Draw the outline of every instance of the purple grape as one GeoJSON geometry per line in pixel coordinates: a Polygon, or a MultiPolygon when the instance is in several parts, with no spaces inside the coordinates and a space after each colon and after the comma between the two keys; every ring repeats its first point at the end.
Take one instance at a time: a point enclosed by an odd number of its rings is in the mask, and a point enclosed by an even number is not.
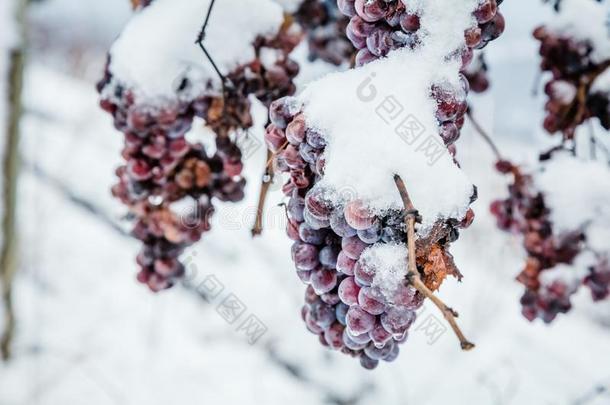
{"type": "Polygon", "coordinates": [[[337,260],[336,269],[342,273],[349,276],[354,276],[354,268],[356,261],[350,258],[342,251],[338,254],[337,260]]]}
{"type": "MultiPolygon", "coordinates": [[[[363,310],[360,306],[355,305],[350,307],[347,314],[346,318],[347,326],[353,335],[361,335],[367,333],[372,330],[375,324],[375,316],[372,315],[363,310]]],[[[396,316],[390,319],[396,324],[396,316]]]]}
{"type": "Polygon", "coordinates": [[[375,270],[371,267],[361,263],[359,260],[354,267],[354,277],[357,284],[361,286],[370,286],[373,282],[375,274],[375,270]]]}
{"type": "Polygon", "coordinates": [[[297,270],[297,275],[301,281],[305,284],[310,284],[312,271],[306,270],[305,271],[297,270]]]}
{"type": "Polygon", "coordinates": [[[305,207],[305,203],[303,198],[302,198],[297,195],[293,195],[289,200],[287,206],[288,212],[290,217],[299,222],[304,222],[303,212],[305,207]]]}
{"type": "Polygon", "coordinates": [[[312,321],[323,329],[327,328],[336,320],[335,311],[333,307],[319,300],[310,305],[310,312],[312,321]]]}
{"type": "Polygon", "coordinates": [[[346,316],[348,309],[349,311],[349,306],[341,302],[337,304],[336,309],[336,315],[337,321],[343,325],[344,327],[346,324],[346,316]]]}
{"type": "Polygon", "coordinates": [[[318,250],[315,246],[310,244],[304,243],[295,242],[292,246],[292,258],[295,263],[296,268],[299,270],[313,270],[319,263],[318,257],[319,255],[318,250]]]}
{"type": "Polygon", "coordinates": [[[333,290],[337,285],[337,275],[336,271],[331,270],[320,267],[321,268],[317,268],[311,272],[311,279],[310,281],[312,286],[318,294],[322,294],[327,293],[333,290]]]}
{"type": "Polygon", "coordinates": [[[346,277],[339,285],[338,294],[342,302],[349,306],[358,304],[358,295],[360,291],[360,287],[356,284],[353,277],[346,277]]]}
{"type": "Polygon", "coordinates": [[[391,306],[385,313],[381,315],[381,325],[388,331],[395,335],[400,335],[406,332],[414,321],[416,316],[414,311],[404,307],[399,307],[391,306]]]}
{"type": "Polygon", "coordinates": [[[343,342],[346,347],[350,349],[355,351],[362,350],[367,346],[367,343],[358,343],[352,339],[348,333],[347,327],[343,333],[343,342]]]}
{"type": "Polygon", "coordinates": [[[360,335],[356,335],[350,332],[349,327],[346,331],[348,336],[355,342],[358,344],[367,344],[372,341],[371,340],[370,336],[366,333],[360,335]]]}
{"type": "Polygon", "coordinates": [[[382,360],[388,357],[391,353],[395,344],[393,340],[389,340],[383,347],[379,348],[372,342],[368,344],[364,351],[365,354],[372,359],[378,360],[382,360]]]}
{"type": "Polygon", "coordinates": [[[351,237],[356,235],[357,231],[348,224],[341,209],[337,209],[332,212],[330,219],[330,226],[333,231],[338,235],[342,237],[351,237]]]}
{"type": "Polygon", "coordinates": [[[315,334],[318,334],[323,333],[324,329],[321,327],[315,322],[311,312],[307,311],[305,317],[305,321],[307,329],[311,332],[315,334]]]}
{"type": "Polygon", "coordinates": [[[392,350],[383,360],[387,362],[391,362],[395,361],[399,354],[400,350],[400,349],[398,344],[394,344],[392,348],[392,350]]]}
{"type": "Polygon", "coordinates": [[[380,360],[376,360],[371,358],[364,354],[363,353],[360,357],[360,364],[361,364],[363,368],[370,370],[375,369],[378,365],[380,360]]]}
{"type": "Polygon", "coordinates": [[[385,329],[378,320],[373,329],[368,333],[371,339],[374,344],[379,347],[383,347],[386,343],[392,339],[392,334],[385,329]]]}
{"type": "Polygon", "coordinates": [[[329,227],[330,224],[328,220],[323,220],[319,219],[312,215],[307,207],[306,207],[303,213],[304,220],[307,225],[314,229],[321,229],[329,227]]]}
{"type": "Polygon", "coordinates": [[[383,234],[383,230],[378,220],[374,220],[376,221],[369,228],[362,230],[357,230],[358,237],[365,243],[370,244],[374,244],[378,242],[381,238],[383,234]]]}
{"type": "Polygon", "coordinates": [[[345,219],[349,225],[353,228],[357,230],[364,230],[373,226],[375,221],[375,217],[365,205],[361,200],[356,200],[348,203],[345,207],[344,211],[345,219]]]}
{"type": "Polygon", "coordinates": [[[364,287],[360,289],[358,297],[358,305],[364,310],[372,315],[380,315],[385,312],[386,306],[382,294],[372,288],[368,287],[364,287]]]}
{"type": "Polygon", "coordinates": [[[337,265],[338,255],[339,253],[336,246],[326,246],[320,250],[319,256],[319,260],[321,264],[331,269],[335,269],[337,265]]]}
{"type": "Polygon", "coordinates": [[[320,245],[324,243],[327,232],[325,229],[315,229],[311,227],[304,222],[299,225],[299,236],[302,241],[306,243],[316,245],[320,245]]]}
{"type": "Polygon", "coordinates": [[[288,125],[285,132],[286,138],[290,144],[298,146],[302,143],[305,138],[305,131],[306,127],[304,115],[300,114],[293,119],[288,125]]]}
{"type": "Polygon", "coordinates": [[[321,149],[325,147],[326,146],[326,142],[324,138],[321,133],[315,130],[311,129],[307,129],[306,133],[306,137],[307,143],[311,146],[316,149],[321,149]]]}
{"type": "Polygon", "coordinates": [[[342,248],[344,253],[350,258],[354,260],[358,260],[363,251],[369,246],[360,240],[356,235],[352,237],[346,237],[342,238],[342,248]]]}
{"type": "Polygon", "coordinates": [[[332,292],[325,293],[321,295],[320,296],[321,300],[327,304],[330,305],[335,306],[341,302],[337,292],[330,291],[332,292]]]}
{"type": "Polygon", "coordinates": [[[322,220],[328,220],[330,216],[332,209],[332,203],[323,197],[322,192],[318,189],[312,189],[306,194],[305,199],[305,204],[308,211],[316,218],[322,220]]]}
{"type": "Polygon", "coordinates": [[[343,337],[343,333],[346,327],[337,322],[335,322],[329,328],[324,331],[324,337],[329,346],[330,347],[335,350],[340,350],[344,346],[343,337]]]}

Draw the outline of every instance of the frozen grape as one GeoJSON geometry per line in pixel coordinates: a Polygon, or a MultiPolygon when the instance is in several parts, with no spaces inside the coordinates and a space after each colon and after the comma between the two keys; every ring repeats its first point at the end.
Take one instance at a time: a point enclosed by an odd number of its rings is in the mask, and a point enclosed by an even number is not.
{"type": "Polygon", "coordinates": [[[362,309],[360,306],[354,305],[348,310],[346,318],[347,326],[352,334],[356,335],[360,335],[365,334],[372,330],[375,324],[375,317],[362,309]]]}

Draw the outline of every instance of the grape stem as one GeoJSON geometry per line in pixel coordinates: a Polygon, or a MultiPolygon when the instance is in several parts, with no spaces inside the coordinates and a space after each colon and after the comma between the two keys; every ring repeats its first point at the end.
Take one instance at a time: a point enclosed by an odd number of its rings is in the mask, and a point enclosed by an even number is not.
{"type": "Polygon", "coordinates": [[[274,179],[275,174],[274,172],[273,163],[275,158],[288,144],[287,140],[278,150],[274,153],[267,149],[267,158],[264,173],[262,177],[261,187],[259,197],[255,222],[251,231],[252,236],[255,237],[261,235],[263,231],[263,221],[266,199],[270,186],[274,179]]]}
{"type": "Polygon", "coordinates": [[[489,135],[474,117],[472,113],[472,109],[469,105],[467,111],[467,116],[477,132],[489,146],[494,154],[497,160],[500,161],[504,160],[498,148],[489,135]]]}
{"type": "Polygon", "coordinates": [[[418,212],[415,208],[411,200],[404,182],[399,175],[395,174],[394,180],[401,197],[405,210],[405,221],[407,228],[408,268],[407,281],[423,295],[428,298],[438,307],[456,335],[459,339],[462,350],[468,351],[476,346],[468,341],[457,324],[456,320],[458,313],[433,294],[433,293],[424,283],[421,279],[416,262],[415,235],[415,224],[418,219],[418,212]]]}
{"type": "Polygon", "coordinates": [[[266,200],[267,195],[270,187],[273,181],[274,173],[273,165],[268,162],[273,162],[274,154],[269,150],[267,150],[267,157],[265,169],[264,173],[262,177],[261,186],[258,203],[256,216],[254,225],[251,231],[252,237],[255,237],[261,235],[263,230],[263,223],[264,211],[266,200]]]}
{"type": "Polygon", "coordinates": [[[203,43],[205,39],[206,35],[206,29],[208,25],[213,7],[215,3],[215,0],[211,0],[206,16],[204,23],[199,33],[195,42],[201,49],[217,74],[221,80],[222,87],[224,95],[226,92],[226,87],[229,81],[226,76],[223,75],[203,43]]]}

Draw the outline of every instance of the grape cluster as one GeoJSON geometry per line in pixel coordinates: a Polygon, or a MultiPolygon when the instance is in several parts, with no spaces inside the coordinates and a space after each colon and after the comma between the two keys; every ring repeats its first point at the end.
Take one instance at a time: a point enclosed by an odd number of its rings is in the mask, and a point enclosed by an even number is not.
{"type": "MultiPolygon", "coordinates": [[[[400,343],[406,340],[408,330],[416,318],[416,310],[422,305],[423,296],[404,281],[390,294],[384,292],[375,283],[376,265],[363,260],[363,252],[372,245],[405,243],[407,238],[403,210],[394,210],[377,215],[371,212],[361,200],[347,195],[344,204],[331,203],[326,194],[317,184],[324,175],[326,142],[324,136],[318,131],[308,127],[296,99],[288,97],[274,102],[270,109],[271,124],[267,127],[265,139],[269,149],[274,152],[278,170],[289,174],[290,178],[283,187],[283,192],[289,197],[287,234],[293,240],[292,255],[298,277],[308,285],[302,315],[308,329],[319,336],[323,345],[360,359],[361,365],[369,370],[376,367],[381,360],[392,361],[397,357],[400,343]]],[[[422,273],[422,278],[430,289],[436,290],[447,275],[460,276],[447,250],[450,243],[457,239],[460,229],[469,226],[475,215],[470,211],[463,221],[450,220],[439,222],[428,238],[417,240],[417,263],[422,273]]]]}
{"type": "MultiPolygon", "coordinates": [[[[359,66],[385,56],[392,50],[405,47],[414,48],[420,46],[422,32],[421,31],[420,16],[417,11],[404,5],[410,3],[405,0],[338,0],[338,5],[341,12],[351,18],[347,28],[347,36],[358,51],[355,64],[359,66]]],[[[505,29],[505,21],[498,9],[503,0],[482,0],[474,14],[477,24],[464,32],[466,45],[462,50],[453,50],[461,55],[464,68],[468,65],[473,56],[473,49],[482,49],[489,42],[499,37],[505,29]]]]}
{"type": "MultiPolygon", "coordinates": [[[[585,246],[586,236],[581,230],[560,233],[554,232],[553,225],[550,219],[551,209],[546,203],[544,195],[534,187],[533,180],[530,175],[523,173],[522,169],[506,161],[500,161],[495,165],[501,173],[512,175],[513,180],[509,187],[509,195],[507,199],[494,201],[491,206],[491,212],[495,217],[500,228],[523,236],[523,245],[527,254],[526,265],[516,279],[527,288],[521,299],[523,315],[530,321],[539,318],[548,323],[552,322],[559,313],[567,313],[571,308],[570,298],[577,290],[579,286],[559,278],[546,283],[542,276],[544,272],[550,272],[560,265],[572,265],[585,246]]],[[[610,271],[607,258],[600,254],[598,264],[588,269],[588,275],[578,281],[590,288],[594,301],[608,298],[610,286],[610,271]]]]}
{"type": "Polygon", "coordinates": [[[235,202],[243,199],[245,182],[241,174],[243,168],[241,151],[237,145],[237,130],[250,128],[253,124],[248,96],[254,95],[267,106],[273,99],[294,93],[293,79],[298,72],[298,65],[287,57],[299,41],[286,24],[275,37],[259,37],[254,44],[256,59],[237,68],[228,75],[222,91],[216,90],[210,80],[203,93],[191,98],[193,84],[186,77],[176,86],[176,98],[159,107],[137,99],[134,90],[121,83],[120,78],[115,78],[110,70],[110,60],[107,65],[104,77],[97,85],[102,97],[100,103],[102,108],[113,116],[115,127],[124,134],[123,158],[126,162],[115,171],[119,180],[112,190],[113,195],[126,205],[135,221],[134,236],[144,244],[137,260],[140,269],[138,280],[147,285],[155,292],[171,287],[184,271],[178,259],[184,249],[199,240],[203,233],[210,230],[209,216],[213,213],[212,200],[235,202]],[[188,141],[186,137],[195,117],[203,118],[215,135],[216,150],[208,151],[202,144],[188,141]],[[179,202],[189,202],[192,207],[188,213],[175,212],[179,202]],[[277,56],[272,64],[267,57],[264,62],[261,54],[270,49],[277,56]]]}
{"type": "MultiPolygon", "coordinates": [[[[363,254],[370,246],[407,243],[403,209],[374,215],[363,202],[351,196],[342,205],[330,202],[324,192],[317,185],[324,175],[326,142],[323,134],[307,125],[298,100],[286,97],[273,103],[270,109],[271,124],[267,128],[265,139],[268,147],[274,154],[278,170],[289,174],[290,178],[283,186],[283,192],[289,197],[287,234],[293,240],[292,255],[299,278],[308,285],[302,315],[308,329],[319,336],[322,344],[360,359],[361,365],[368,369],[375,368],[381,360],[392,361],[397,357],[400,343],[404,342],[424,297],[404,281],[391,294],[381,290],[374,279],[380,270],[364,259],[363,254]]],[[[357,49],[356,65],[362,65],[385,55],[392,49],[419,46],[420,15],[408,13],[402,1],[360,0],[338,0],[339,9],[350,19],[346,34],[357,49]]],[[[462,221],[452,219],[438,222],[429,236],[416,241],[416,263],[423,281],[433,291],[438,289],[447,275],[461,277],[448,250],[449,245],[459,237],[459,229],[468,227],[474,219],[474,212],[470,210],[462,221]]],[[[468,80],[463,74],[459,86],[446,83],[434,83],[429,91],[437,103],[436,117],[439,124],[439,133],[453,155],[455,151],[454,143],[459,136],[467,108],[468,80]]],[[[486,43],[500,35],[504,28],[504,20],[497,9],[498,1],[484,0],[475,13],[479,24],[465,32],[467,47],[456,54],[462,58],[464,68],[472,59],[472,48],[483,48],[486,43]]],[[[472,201],[477,198],[474,191],[472,201]]]]}
{"type": "Polygon", "coordinates": [[[572,139],[577,128],[587,120],[593,118],[598,118],[602,126],[606,129],[610,129],[610,94],[606,92],[592,92],[592,86],[597,78],[610,68],[610,60],[599,62],[592,57],[594,48],[591,42],[586,40],[578,40],[552,32],[546,26],[540,26],[534,32],[534,37],[540,42],[541,70],[550,72],[552,76],[545,86],[544,90],[548,100],[545,105],[545,113],[544,128],[548,133],[553,134],[558,132],[562,133],[564,139],[572,139]]]}
{"type": "Polygon", "coordinates": [[[304,0],[294,15],[295,20],[301,25],[306,33],[309,47],[309,59],[312,61],[319,59],[338,66],[346,62],[350,63],[353,59],[355,52],[346,36],[346,29],[349,19],[341,14],[338,10],[336,0],[304,0]]]}

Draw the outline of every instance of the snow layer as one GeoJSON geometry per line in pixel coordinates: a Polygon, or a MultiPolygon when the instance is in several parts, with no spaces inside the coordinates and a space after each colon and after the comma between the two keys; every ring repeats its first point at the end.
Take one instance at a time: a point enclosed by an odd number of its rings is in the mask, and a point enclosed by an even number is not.
{"type": "Polygon", "coordinates": [[[421,9],[422,29],[425,33],[422,47],[416,51],[402,49],[392,52],[388,57],[346,72],[330,74],[310,84],[300,96],[309,125],[321,132],[327,139],[325,175],[320,185],[332,191],[330,195],[344,196],[346,190],[367,202],[371,209],[381,212],[390,208],[401,208],[402,204],[393,179],[393,174],[398,174],[405,182],[415,206],[423,216],[422,229],[426,229],[440,218],[462,218],[473,194],[473,186],[461,170],[456,166],[438,134],[438,126],[435,116],[436,104],[429,94],[433,83],[450,83],[459,88],[459,61],[447,60],[447,55],[463,46],[463,31],[473,23],[471,14],[478,2],[471,0],[455,3],[421,0],[418,4],[421,9]]]}
{"type": "Polygon", "coordinates": [[[584,161],[565,154],[556,156],[544,166],[542,170],[534,179],[536,184],[544,194],[548,205],[551,209],[551,219],[557,233],[582,229],[586,232],[588,246],[600,253],[605,252],[610,253],[610,198],[610,169],[605,161],[584,161]]]}
{"type": "Polygon", "coordinates": [[[610,29],[608,26],[608,21],[610,14],[610,1],[606,0],[599,2],[591,0],[562,0],[560,10],[558,14],[554,15],[547,25],[550,30],[564,36],[573,37],[578,40],[589,41],[593,44],[593,50],[592,57],[593,61],[598,63],[610,59],[610,29]]]}
{"type": "Polygon", "coordinates": [[[378,244],[366,249],[362,254],[360,260],[364,266],[374,268],[375,273],[372,286],[379,289],[382,294],[390,301],[392,300],[398,287],[404,283],[408,268],[407,263],[408,255],[407,246],[404,244],[378,244]]]}
{"type": "MultiPolygon", "coordinates": [[[[110,70],[120,81],[134,88],[137,97],[152,101],[172,96],[183,78],[187,77],[196,86],[204,86],[210,78],[219,84],[219,80],[211,65],[195,41],[200,31],[209,6],[209,0],[155,0],[150,6],[142,10],[132,18],[111,49],[111,61],[110,70]]],[[[258,35],[272,35],[277,33],[283,21],[283,12],[281,6],[271,0],[222,0],[215,3],[206,32],[205,45],[222,73],[226,74],[239,65],[250,62],[255,56],[252,44],[258,35]]]]}

